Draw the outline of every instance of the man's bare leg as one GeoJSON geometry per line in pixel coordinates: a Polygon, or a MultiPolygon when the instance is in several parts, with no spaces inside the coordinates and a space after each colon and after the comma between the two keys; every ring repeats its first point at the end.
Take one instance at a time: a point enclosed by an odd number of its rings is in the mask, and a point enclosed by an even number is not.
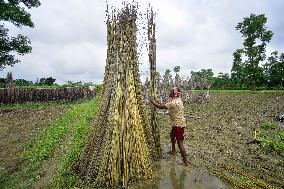
{"type": "Polygon", "coordinates": [[[177,141],[180,152],[183,160],[184,166],[188,166],[188,161],[186,156],[186,152],[183,144],[183,140],[179,140],[177,141]]]}
{"type": "Polygon", "coordinates": [[[175,137],[173,133],[170,134],[172,146],[172,150],[168,152],[167,153],[171,155],[175,155],[176,154],[176,150],[175,145],[176,145],[176,141],[175,137]]]}

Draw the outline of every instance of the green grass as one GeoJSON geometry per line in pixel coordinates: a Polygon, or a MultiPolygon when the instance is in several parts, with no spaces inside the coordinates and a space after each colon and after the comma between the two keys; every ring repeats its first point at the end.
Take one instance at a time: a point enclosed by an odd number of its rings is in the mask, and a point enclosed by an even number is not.
{"type": "Polygon", "coordinates": [[[97,99],[91,103],[87,104],[87,105],[82,111],[81,115],[77,115],[77,121],[73,126],[74,128],[74,132],[72,132],[72,137],[71,141],[68,146],[67,149],[66,153],[60,158],[59,162],[59,166],[57,170],[57,172],[52,185],[52,188],[70,188],[74,185],[77,180],[77,178],[76,174],[73,169],[74,165],[78,160],[81,152],[85,144],[87,136],[89,135],[91,129],[90,124],[91,122],[94,118],[99,103],[99,99],[97,99]]]}
{"type": "Polygon", "coordinates": [[[277,133],[279,137],[283,142],[284,140],[284,131],[281,131],[277,133]]]}
{"type": "Polygon", "coordinates": [[[275,123],[267,122],[265,122],[261,124],[260,128],[265,129],[276,129],[277,128],[277,124],[275,123]]]}
{"type": "Polygon", "coordinates": [[[29,140],[24,147],[21,157],[27,165],[18,172],[14,173],[12,177],[4,173],[0,172],[0,186],[6,186],[6,188],[30,188],[38,177],[38,171],[43,164],[43,162],[51,157],[56,149],[67,135],[71,135],[71,142],[68,146],[67,152],[60,160],[57,181],[64,177],[70,186],[70,178],[72,178],[71,169],[72,164],[78,159],[80,151],[84,145],[86,137],[87,137],[90,129],[90,124],[94,118],[97,110],[97,106],[100,100],[98,96],[97,98],[83,103],[70,104],[68,111],[62,116],[50,123],[41,133],[38,137],[29,140]]]}
{"type": "Polygon", "coordinates": [[[260,125],[261,130],[261,135],[255,139],[260,143],[262,147],[267,149],[274,150],[280,153],[284,152],[284,130],[276,132],[277,124],[273,122],[265,122],[260,125]]]}
{"type": "Polygon", "coordinates": [[[3,189],[7,189],[11,187],[9,186],[14,186],[17,181],[15,177],[15,176],[10,175],[2,169],[0,169],[0,188],[3,189]]]}
{"type": "Polygon", "coordinates": [[[257,141],[259,141],[260,142],[262,147],[271,149],[281,153],[282,152],[284,152],[284,143],[280,141],[271,140],[267,138],[265,136],[263,137],[257,137],[257,141]]]}

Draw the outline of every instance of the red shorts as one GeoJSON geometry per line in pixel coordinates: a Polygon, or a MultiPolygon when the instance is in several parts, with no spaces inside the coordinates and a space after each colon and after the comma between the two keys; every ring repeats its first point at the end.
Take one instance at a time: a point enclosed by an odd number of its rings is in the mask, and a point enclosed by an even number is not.
{"type": "Polygon", "coordinates": [[[178,140],[184,140],[184,127],[173,126],[171,131],[170,135],[175,137],[177,141],[178,140]]]}

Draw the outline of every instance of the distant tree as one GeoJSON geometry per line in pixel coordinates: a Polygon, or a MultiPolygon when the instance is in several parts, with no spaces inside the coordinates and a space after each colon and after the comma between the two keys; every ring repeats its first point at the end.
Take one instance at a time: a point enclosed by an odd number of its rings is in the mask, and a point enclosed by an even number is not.
{"type": "Polygon", "coordinates": [[[242,55],[243,51],[242,49],[237,49],[233,54],[233,65],[231,71],[231,79],[235,88],[246,88],[249,86],[248,77],[248,73],[246,73],[246,69],[245,64],[242,59],[242,55]]]}
{"type": "Polygon", "coordinates": [[[180,66],[175,66],[174,68],[174,72],[177,74],[180,70],[180,66]]]}
{"type": "Polygon", "coordinates": [[[1,0],[0,3],[0,71],[4,69],[7,66],[12,66],[15,64],[20,62],[20,60],[15,58],[15,53],[19,55],[24,55],[31,52],[32,48],[30,45],[29,39],[25,36],[19,34],[18,36],[14,37],[10,37],[8,34],[9,30],[5,27],[4,22],[10,22],[20,29],[22,26],[35,27],[31,19],[31,15],[24,8],[32,9],[31,8],[40,6],[40,0],[1,0]]]}
{"type": "Polygon", "coordinates": [[[218,77],[221,79],[223,84],[222,88],[225,89],[230,89],[230,75],[227,73],[219,73],[218,77]]]}
{"type": "Polygon", "coordinates": [[[213,78],[214,73],[213,73],[212,69],[201,69],[201,72],[204,77],[205,78],[206,78],[205,82],[204,83],[206,88],[208,89],[210,88],[212,84],[213,78]]]}
{"type": "Polygon", "coordinates": [[[39,83],[40,84],[42,85],[45,84],[45,78],[40,78],[39,83]]]}
{"type": "Polygon", "coordinates": [[[266,46],[270,41],[272,39],[273,33],[271,30],[268,30],[266,25],[267,19],[264,14],[259,15],[251,14],[250,17],[245,17],[241,23],[236,26],[236,30],[240,31],[240,32],[244,38],[244,46],[242,50],[243,54],[246,56],[246,60],[243,62],[252,90],[256,90],[256,86],[263,80],[263,69],[259,66],[260,62],[265,60],[266,56],[265,54],[266,50],[266,46]]]}
{"type": "Polygon", "coordinates": [[[171,71],[170,69],[166,69],[165,73],[163,77],[165,79],[167,79],[172,78],[171,71]]]}
{"type": "Polygon", "coordinates": [[[173,84],[173,80],[172,78],[171,71],[170,69],[166,69],[166,70],[163,76],[163,87],[169,90],[173,84]]]}
{"type": "Polygon", "coordinates": [[[279,57],[277,51],[273,51],[275,52],[272,52],[270,57],[268,57],[267,62],[264,66],[265,74],[266,77],[268,82],[268,86],[271,87],[279,87],[283,88],[284,80],[284,56],[283,52],[279,57]]]}
{"type": "Polygon", "coordinates": [[[281,74],[282,78],[281,76],[282,79],[281,82],[281,86],[283,89],[284,85],[284,53],[282,53],[279,58],[279,61],[281,73],[280,72],[279,77],[281,74]]]}
{"type": "Polygon", "coordinates": [[[24,86],[32,86],[33,84],[33,82],[32,81],[28,81],[24,79],[15,79],[13,82],[13,83],[15,87],[24,86]]]}
{"type": "Polygon", "coordinates": [[[57,79],[51,78],[53,77],[49,77],[45,79],[45,84],[50,86],[54,84],[56,80],[57,79]]]}
{"type": "Polygon", "coordinates": [[[205,89],[210,89],[211,85],[213,81],[213,77],[214,73],[213,73],[212,69],[201,69],[201,70],[196,72],[192,71],[191,70],[191,75],[190,82],[191,88],[198,88],[202,90],[205,89]]]}
{"type": "Polygon", "coordinates": [[[178,73],[180,70],[180,66],[176,66],[174,67],[175,77],[175,86],[180,87],[181,87],[181,78],[179,74],[178,73]]]}
{"type": "Polygon", "coordinates": [[[42,85],[46,85],[50,86],[54,84],[56,80],[57,79],[51,78],[53,77],[50,77],[46,78],[42,78],[39,80],[39,84],[42,85]]]}

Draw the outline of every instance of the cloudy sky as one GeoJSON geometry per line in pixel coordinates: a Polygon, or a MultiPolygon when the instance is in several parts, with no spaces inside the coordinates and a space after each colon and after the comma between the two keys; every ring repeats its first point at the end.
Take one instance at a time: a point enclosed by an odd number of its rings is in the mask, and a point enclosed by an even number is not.
{"type": "MultiPolygon", "coordinates": [[[[196,71],[205,68],[212,68],[214,73],[225,72],[230,72],[232,64],[232,54],[237,48],[241,48],[243,40],[235,27],[243,18],[248,16],[252,13],[257,14],[265,14],[268,19],[267,26],[275,33],[267,49],[270,52],[276,50],[284,53],[284,0],[175,0],[152,0],[151,2],[154,8],[158,13],[156,20],[157,26],[157,61],[158,71],[163,72],[168,68],[172,69],[177,65],[181,66],[182,74],[187,76],[191,70],[196,71]]],[[[31,54],[21,57],[22,63],[0,72],[0,77],[5,77],[8,71],[13,71],[14,77],[34,81],[38,78],[51,76],[56,79],[57,84],[69,81],[78,81],[98,83],[102,81],[106,56],[106,36],[105,13],[106,5],[105,0],[42,0],[42,5],[38,8],[30,10],[36,28],[25,28],[21,30],[9,25],[11,34],[23,33],[29,37],[32,43],[33,50],[31,54]]],[[[143,73],[147,73],[147,62],[140,68],[143,73]]],[[[109,4],[120,4],[119,0],[109,0],[109,4]]]]}

